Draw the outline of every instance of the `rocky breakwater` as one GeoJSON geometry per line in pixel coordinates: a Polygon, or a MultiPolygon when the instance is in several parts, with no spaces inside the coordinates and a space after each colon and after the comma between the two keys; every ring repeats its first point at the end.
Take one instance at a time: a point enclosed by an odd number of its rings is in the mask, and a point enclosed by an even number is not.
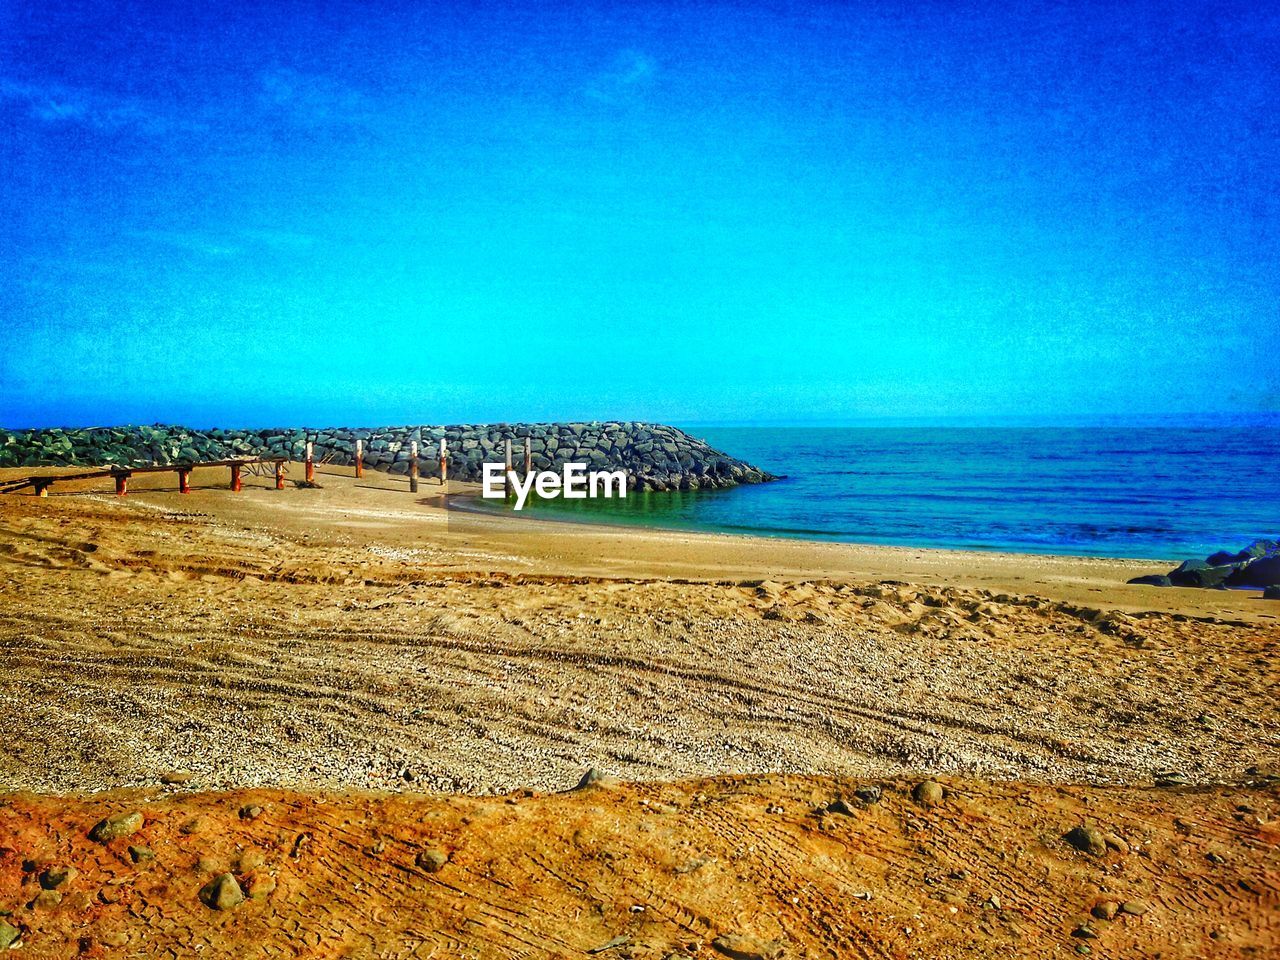
{"type": "Polygon", "coordinates": [[[364,466],[396,474],[408,473],[412,442],[418,443],[419,467],[423,477],[438,476],[438,449],[441,438],[447,443],[450,479],[479,482],[483,463],[503,461],[506,441],[511,439],[515,466],[522,470],[524,442],[528,438],[535,470],[557,469],[569,462],[586,463],[588,470],[623,470],[630,488],[658,491],[716,489],[776,479],[771,474],[722,452],[673,426],[627,421],[550,424],[503,424],[364,428],[214,429],[203,431],[166,425],[63,429],[0,430],[0,467],[149,465],[207,461],[243,456],[280,456],[302,460],[307,442],[313,443],[317,462],[354,465],[356,440],[362,441],[364,466]]]}
{"type": "Polygon", "coordinates": [[[1133,584],[1167,587],[1176,586],[1215,589],[1243,588],[1264,589],[1267,599],[1280,599],[1280,540],[1258,539],[1239,551],[1219,551],[1203,559],[1189,559],[1167,573],[1141,576],[1128,581],[1133,584]]]}

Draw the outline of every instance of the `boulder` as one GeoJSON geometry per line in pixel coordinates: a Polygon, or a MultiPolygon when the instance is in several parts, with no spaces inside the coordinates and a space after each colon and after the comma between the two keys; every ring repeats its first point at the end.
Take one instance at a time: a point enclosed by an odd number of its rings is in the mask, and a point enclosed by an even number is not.
{"type": "Polygon", "coordinates": [[[1232,574],[1225,580],[1228,586],[1268,587],[1273,586],[1280,586],[1280,557],[1264,557],[1232,568],[1232,574]]]}
{"type": "Polygon", "coordinates": [[[1167,575],[1143,575],[1129,580],[1128,583],[1135,585],[1145,585],[1161,587],[1167,587],[1172,586],[1172,579],[1167,575]]]}
{"type": "Polygon", "coordinates": [[[1185,564],[1169,574],[1169,578],[1173,586],[1207,588],[1218,588],[1224,586],[1232,575],[1237,571],[1237,567],[1233,565],[1225,566],[1211,566],[1203,564],[1187,569],[1185,564]]]}

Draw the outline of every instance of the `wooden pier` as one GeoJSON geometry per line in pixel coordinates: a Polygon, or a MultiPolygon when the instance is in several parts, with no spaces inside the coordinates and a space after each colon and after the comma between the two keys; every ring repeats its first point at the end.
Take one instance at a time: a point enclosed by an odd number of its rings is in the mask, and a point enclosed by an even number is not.
{"type": "Polygon", "coordinates": [[[127,495],[129,478],[135,474],[170,472],[177,473],[179,493],[190,493],[190,474],[193,469],[212,467],[227,467],[231,470],[229,488],[236,493],[242,489],[241,471],[244,467],[256,464],[274,464],[275,489],[284,489],[284,466],[288,459],[284,457],[258,457],[196,462],[186,462],[167,465],[117,466],[79,473],[22,477],[0,482],[0,493],[11,493],[32,487],[37,496],[47,497],[49,487],[56,483],[111,477],[115,480],[115,493],[119,496],[127,495]]]}
{"type": "MultiPolygon", "coordinates": [[[[227,467],[230,471],[229,489],[236,493],[242,490],[242,469],[257,464],[274,464],[275,489],[283,490],[285,486],[285,464],[293,458],[281,456],[267,457],[247,457],[208,461],[181,462],[165,465],[111,466],[73,474],[35,475],[0,481],[0,493],[11,493],[33,488],[37,496],[47,497],[49,488],[56,483],[113,477],[117,496],[127,496],[129,479],[135,474],[170,472],[177,473],[177,490],[185,495],[191,491],[190,477],[193,469],[227,467]]],[[[408,479],[410,492],[417,493],[420,479],[419,446],[417,441],[409,441],[408,479]]],[[[316,485],[316,462],[313,441],[305,443],[303,486],[316,485]]],[[[449,457],[446,441],[442,438],[439,442],[439,482],[443,487],[448,481],[449,457]]],[[[355,442],[354,471],[356,479],[364,476],[364,441],[358,438],[355,442]]],[[[511,443],[509,439],[506,444],[506,460],[509,471],[512,464],[511,443]]],[[[531,467],[529,444],[526,438],[525,445],[526,473],[531,467]]]]}

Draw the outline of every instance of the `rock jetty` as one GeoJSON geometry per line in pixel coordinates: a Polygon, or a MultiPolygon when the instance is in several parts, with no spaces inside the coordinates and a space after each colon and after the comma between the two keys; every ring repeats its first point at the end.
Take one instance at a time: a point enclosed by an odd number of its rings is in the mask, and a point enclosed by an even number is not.
{"type": "Polygon", "coordinates": [[[1128,581],[1132,584],[1168,587],[1177,586],[1216,589],[1241,588],[1268,589],[1268,598],[1272,598],[1271,588],[1280,587],[1280,541],[1268,539],[1256,540],[1239,552],[1219,551],[1202,560],[1189,559],[1167,573],[1141,576],[1128,581]]]}
{"type": "Polygon", "coordinates": [[[557,469],[567,462],[584,462],[589,470],[624,470],[630,488],[656,491],[715,489],[776,479],[773,475],[722,452],[673,426],[627,421],[550,424],[504,424],[362,428],[214,429],[203,431],[168,425],[0,430],[0,467],[164,465],[225,459],[240,456],[280,456],[302,460],[307,442],[313,443],[316,461],[345,465],[354,464],[356,439],[362,440],[365,467],[402,475],[409,472],[410,444],[417,441],[422,476],[437,475],[439,440],[445,439],[449,454],[449,479],[479,482],[483,462],[502,462],[506,440],[511,439],[517,469],[523,466],[523,443],[528,437],[535,470],[557,469]]]}

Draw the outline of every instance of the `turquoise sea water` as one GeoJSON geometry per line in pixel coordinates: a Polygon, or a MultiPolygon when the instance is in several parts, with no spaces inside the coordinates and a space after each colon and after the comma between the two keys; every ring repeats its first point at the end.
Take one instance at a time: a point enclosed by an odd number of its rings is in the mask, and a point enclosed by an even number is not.
{"type": "Polygon", "coordinates": [[[1163,559],[1203,556],[1222,547],[1239,548],[1256,538],[1280,535],[1280,431],[1263,428],[731,428],[697,427],[689,430],[722,450],[788,479],[724,491],[634,494],[625,500],[547,501],[526,505],[526,516],[868,543],[1094,556],[1163,559]]]}

